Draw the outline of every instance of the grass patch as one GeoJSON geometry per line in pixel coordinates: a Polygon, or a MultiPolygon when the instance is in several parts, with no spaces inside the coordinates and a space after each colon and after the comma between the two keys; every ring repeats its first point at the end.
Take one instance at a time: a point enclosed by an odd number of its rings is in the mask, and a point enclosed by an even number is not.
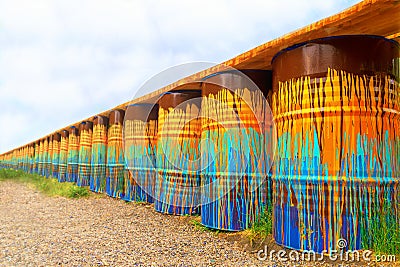
{"type": "MultiPolygon", "coordinates": [[[[384,254],[400,255],[400,235],[399,218],[390,200],[384,198],[384,201],[382,209],[377,208],[370,216],[364,216],[361,220],[364,227],[361,235],[362,241],[362,247],[372,249],[377,255],[384,254]]],[[[400,206],[396,209],[400,211],[400,206]]],[[[395,203],[399,206],[400,203],[395,203]]]]}
{"type": "Polygon", "coordinates": [[[202,232],[207,232],[205,231],[211,232],[215,234],[219,234],[221,231],[222,230],[210,228],[206,226],[205,226],[199,221],[200,217],[193,219],[190,222],[191,224],[195,226],[196,229],[202,232]]]}
{"type": "Polygon", "coordinates": [[[59,183],[57,179],[53,178],[48,178],[35,174],[28,174],[24,172],[19,170],[7,169],[0,169],[0,181],[9,180],[20,182],[31,185],[38,190],[43,193],[49,196],[60,196],[70,198],[77,198],[89,196],[90,192],[88,188],[84,187],[79,187],[73,183],[67,182],[63,183],[59,183]]]}
{"type": "Polygon", "coordinates": [[[267,239],[268,236],[272,235],[273,220],[272,219],[272,209],[271,205],[267,205],[264,210],[249,229],[245,230],[245,234],[249,239],[250,243],[251,243],[255,240],[263,240],[267,239]]]}

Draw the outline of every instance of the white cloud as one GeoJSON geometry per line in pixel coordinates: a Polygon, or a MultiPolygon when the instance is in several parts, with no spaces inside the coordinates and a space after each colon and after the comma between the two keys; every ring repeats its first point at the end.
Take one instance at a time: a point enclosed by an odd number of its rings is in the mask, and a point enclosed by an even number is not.
{"type": "Polygon", "coordinates": [[[0,0],[0,124],[7,133],[1,135],[0,153],[34,140],[57,129],[110,108],[129,100],[137,88],[153,75],[173,65],[193,61],[220,62],[281,35],[339,11],[357,1],[316,0],[244,1],[182,1],[174,0],[170,1],[90,0],[35,0],[0,0]]]}

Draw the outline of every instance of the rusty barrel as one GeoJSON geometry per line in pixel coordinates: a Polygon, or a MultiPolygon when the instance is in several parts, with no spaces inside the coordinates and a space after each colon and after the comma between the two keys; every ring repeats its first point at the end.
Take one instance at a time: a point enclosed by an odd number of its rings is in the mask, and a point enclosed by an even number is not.
{"type": "Polygon", "coordinates": [[[51,175],[56,178],[58,177],[59,169],[60,148],[61,142],[61,134],[59,133],[55,133],[52,137],[52,162],[51,175]]]}
{"type": "Polygon", "coordinates": [[[106,162],[107,170],[106,189],[106,193],[110,196],[116,198],[121,198],[121,196],[124,192],[124,181],[127,174],[125,167],[125,162],[124,158],[122,137],[123,125],[125,111],[117,109],[110,112],[109,117],[108,135],[107,150],[107,158],[106,162]]]}
{"type": "Polygon", "coordinates": [[[52,135],[47,138],[48,142],[48,149],[47,157],[45,165],[45,176],[48,177],[52,176],[52,167],[53,149],[53,137],[52,135]]]}
{"type": "Polygon", "coordinates": [[[34,170],[34,158],[35,148],[34,144],[30,144],[28,147],[29,152],[28,150],[29,155],[28,162],[29,160],[29,165],[27,169],[27,173],[28,172],[32,174],[34,170]]]}
{"type": "Polygon", "coordinates": [[[199,163],[200,153],[199,144],[201,133],[201,122],[200,117],[201,99],[201,90],[184,90],[167,93],[161,96],[158,102],[159,106],[158,126],[156,160],[158,173],[155,186],[154,205],[156,212],[178,215],[194,214],[199,213],[200,199],[200,168],[199,163]]]}
{"type": "Polygon", "coordinates": [[[76,183],[78,174],[78,170],[79,148],[79,129],[74,126],[72,126],[69,131],[68,148],[67,170],[67,181],[76,183]]]}
{"type": "Polygon", "coordinates": [[[20,150],[22,150],[22,154],[23,158],[22,162],[23,162],[22,166],[22,170],[25,172],[27,172],[28,164],[28,158],[29,154],[28,152],[28,148],[29,147],[25,146],[20,150]]]}
{"type": "Polygon", "coordinates": [[[400,130],[399,43],[377,36],[354,35],[352,36],[337,36],[314,40],[288,48],[278,53],[273,60],[273,110],[278,138],[276,159],[273,172],[274,237],[278,244],[295,249],[319,252],[336,250],[345,243],[341,239],[348,241],[345,249],[355,250],[371,246],[376,227],[381,228],[386,223],[398,228],[400,220],[399,204],[400,151],[398,147],[400,140],[400,130]]]}
{"type": "Polygon", "coordinates": [[[44,156],[43,158],[44,150],[44,141],[42,138],[39,142],[38,160],[38,171],[37,171],[39,175],[42,175],[44,166],[44,156]]]}
{"type": "Polygon", "coordinates": [[[93,123],[89,121],[81,123],[79,127],[80,138],[79,139],[79,150],[78,167],[78,171],[77,186],[89,186],[91,166],[91,155],[92,145],[93,123]]]}
{"type": "Polygon", "coordinates": [[[20,153],[21,161],[20,168],[21,170],[25,171],[26,163],[26,157],[27,155],[25,147],[21,147],[23,148],[20,148],[20,153]]]}
{"type": "Polygon", "coordinates": [[[19,148],[18,150],[17,148],[17,156],[18,160],[17,167],[19,170],[23,170],[24,169],[25,159],[24,150],[23,148],[19,148]]]}
{"type": "Polygon", "coordinates": [[[272,76],[270,71],[254,70],[230,70],[211,75],[203,78],[202,123],[201,149],[202,185],[202,204],[201,223],[207,227],[231,231],[238,231],[249,227],[265,209],[270,198],[267,193],[269,189],[267,176],[272,163],[272,115],[265,97],[272,86],[272,76]]]}
{"type": "Polygon", "coordinates": [[[23,148],[19,148],[17,151],[18,155],[17,153],[18,157],[18,169],[23,170],[24,166],[24,160],[25,162],[24,156],[24,152],[23,148]]]}
{"type": "Polygon", "coordinates": [[[42,158],[42,167],[40,175],[45,176],[47,177],[47,173],[49,161],[49,138],[47,137],[43,139],[43,143],[42,158]]]}
{"type": "Polygon", "coordinates": [[[123,134],[124,138],[125,164],[128,171],[128,176],[125,183],[124,199],[128,201],[142,201],[152,203],[154,194],[156,177],[156,149],[158,122],[158,105],[150,103],[136,103],[128,106],[125,114],[123,134]]]}
{"type": "Polygon", "coordinates": [[[93,132],[92,141],[91,164],[91,169],[89,185],[91,190],[95,192],[103,193],[105,191],[106,183],[106,164],[107,142],[107,132],[108,118],[104,116],[96,116],[93,120],[93,132]]]}
{"type": "Polygon", "coordinates": [[[32,146],[29,145],[25,146],[24,151],[25,149],[25,160],[24,171],[27,173],[31,172],[30,171],[31,161],[30,163],[31,155],[31,147],[32,146]]]}
{"type": "Polygon", "coordinates": [[[34,158],[33,173],[38,174],[39,162],[39,151],[40,143],[38,140],[36,143],[35,141],[34,148],[34,158]]]}
{"type": "Polygon", "coordinates": [[[61,137],[60,146],[59,160],[58,167],[59,168],[58,175],[57,177],[59,182],[66,182],[67,180],[67,173],[68,153],[68,152],[69,131],[63,129],[60,133],[61,137]]]}

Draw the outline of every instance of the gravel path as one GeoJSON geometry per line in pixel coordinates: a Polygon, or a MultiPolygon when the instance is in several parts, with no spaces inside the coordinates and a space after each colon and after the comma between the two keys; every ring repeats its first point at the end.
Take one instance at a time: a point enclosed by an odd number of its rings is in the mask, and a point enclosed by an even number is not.
{"type": "Polygon", "coordinates": [[[0,266],[137,266],[265,266],[266,262],[261,262],[251,254],[246,254],[238,244],[216,237],[213,233],[200,231],[184,217],[162,215],[153,211],[152,206],[124,202],[107,197],[92,197],[84,199],[68,199],[60,197],[48,197],[22,184],[9,181],[0,182],[0,266]]]}

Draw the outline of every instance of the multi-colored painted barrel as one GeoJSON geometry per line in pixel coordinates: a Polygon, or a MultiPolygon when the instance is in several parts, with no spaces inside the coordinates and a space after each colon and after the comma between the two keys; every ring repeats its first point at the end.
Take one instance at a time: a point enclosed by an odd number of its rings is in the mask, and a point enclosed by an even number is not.
{"type": "Polygon", "coordinates": [[[272,87],[272,75],[270,71],[256,70],[231,70],[214,74],[204,78],[202,108],[202,141],[201,145],[202,161],[202,204],[201,223],[207,227],[232,231],[242,230],[249,227],[265,209],[268,199],[267,193],[269,189],[267,185],[267,178],[272,162],[273,133],[272,128],[272,115],[265,96],[272,87]]]}
{"type": "Polygon", "coordinates": [[[96,116],[93,120],[93,132],[92,141],[91,164],[91,169],[89,186],[91,191],[102,193],[105,191],[106,183],[106,178],[107,140],[107,132],[108,118],[104,116],[96,116]]]}
{"type": "Polygon", "coordinates": [[[19,165],[19,169],[24,170],[26,159],[25,148],[20,148],[19,151],[20,162],[19,165]]]}
{"type": "Polygon", "coordinates": [[[91,166],[91,154],[92,146],[93,122],[87,121],[81,123],[79,127],[80,136],[79,141],[79,152],[78,169],[78,173],[77,186],[89,186],[91,166]]]}
{"type": "Polygon", "coordinates": [[[77,180],[78,172],[79,148],[79,129],[74,126],[72,126],[69,131],[68,149],[67,166],[67,182],[74,182],[74,184],[77,180]]]}
{"type": "Polygon", "coordinates": [[[44,141],[43,139],[39,141],[38,162],[38,171],[37,171],[39,175],[42,175],[44,167],[44,159],[43,155],[44,149],[44,141]]]}
{"type": "Polygon", "coordinates": [[[274,235],[276,242],[290,248],[320,252],[337,250],[339,241],[348,246],[344,249],[354,249],[368,248],[372,235],[370,227],[374,224],[380,224],[395,220],[400,224],[400,212],[398,204],[400,199],[399,185],[400,173],[400,129],[399,46],[396,42],[377,36],[356,36],[331,37],[311,41],[285,49],[275,56],[272,63],[274,76],[273,110],[278,139],[276,160],[273,172],[274,208],[274,235]]]}
{"type": "Polygon", "coordinates": [[[42,158],[42,167],[40,175],[47,177],[47,173],[49,161],[48,159],[49,157],[49,141],[48,137],[47,137],[43,139],[43,143],[42,158]]]}
{"type": "Polygon", "coordinates": [[[23,170],[25,165],[25,152],[24,148],[19,148],[18,151],[18,169],[23,170]]]}
{"type": "Polygon", "coordinates": [[[109,117],[108,135],[107,148],[107,162],[106,160],[107,168],[106,193],[110,196],[116,198],[121,198],[121,196],[124,192],[124,181],[127,174],[125,167],[125,163],[123,149],[122,132],[123,128],[123,124],[125,112],[122,110],[118,109],[110,112],[109,117]]]}
{"type": "Polygon", "coordinates": [[[141,201],[153,203],[154,192],[156,177],[156,150],[158,115],[158,105],[150,103],[138,103],[128,106],[125,114],[123,134],[124,138],[125,165],[129,173],[125,182],[123,199],[130,201],[141,201]]]}
{"type": "Polygon", "coordinates": [[[45,176],[48,177],[52,176],[52,166],[53,148],[53,137],[52,135],[47,138],[48,142],[48,152],[45,165],[45,176]]]}
{"type": "Polygon", "coordinates": [[[199,213],[200,199],[200,152],[199,145],[201,134],[201,121],[200,117],[201,99],[201,91],[197,88],[193,88],[197,90],[184,90],[166,93],[158,101],[159,106],[158,127],[156,159],[158,173],[155,186],[154,205],[156,211],[169,214],[179,215],[194,214],[199,213]]]}
{"type": "Polygon", "coordinates": [[[39,154],[40,142],[36,141],[38,142],[35,142],[34,147],[34,158],[33,169],[33,173],[38,174],[39,163],[40,159],[39,158],[39,154]]]}
{"type": "Polygon", "coordinates": [[[29,163],[29,167],[27,168],[27,172],[31,173],[32,174],[34,170],[34,166],[35,152],[35,146],[34,144],[30,144],[29,147],[29,159],[28,157],[29,163]]]}
{"type": "Polygon", "coordinates": [[[59,168],[58,177],[57,177],[59,182],[66,182],[67,180],[67,172],[68,154],[68,150],[69,132],[66,130],[62,130],[60,133],[61,137],[60,146],[59,163],[58,166],[59,168]]]}
{"type": "Polygon", "coordinates": [[[57,178],[59,173],[59,162],[60,154],[61,138],[61,134],[59,133],[54,133],[52,137],[52,162],[51,175],[55,178],[57,178]]]}

